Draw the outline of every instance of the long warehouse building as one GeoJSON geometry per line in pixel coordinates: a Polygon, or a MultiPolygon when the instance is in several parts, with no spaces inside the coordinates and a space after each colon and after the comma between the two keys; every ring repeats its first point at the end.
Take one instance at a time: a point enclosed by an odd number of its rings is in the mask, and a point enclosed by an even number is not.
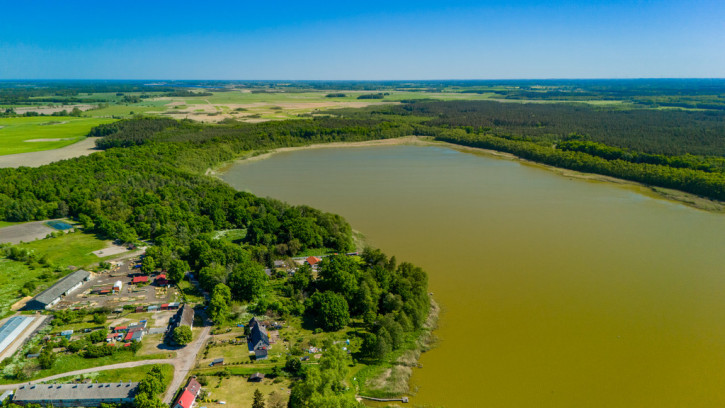
{"type": "Polygon", "coordinates": [[[56,407],[95,407],[104,404],[129,404],[133,402],[138,388],[138,383],[129,382],[125,383],[62,384],[28,384],[19,387],[13,397],[12,402],[19,405],[25,405],[30,403],[56,407]]]}
{"type": "Polygon", "coordinates": [[[14,316],[9,319],[0,328],[0,354],[17,339],[20,334],[31,324],[35,317],[29,316],[14,316]]]}
{"type": "Polygon", "coordinates": [[[68,275],[49,288],[44,291],[28,302],[25,307],[26,310],[39,310],[48,309],[60,301],[63,296],[67,295],[81,286],[82,286],[83,282],[90,280],[91,275],[90,272],[83,270],[78,270],[68,275]]]}

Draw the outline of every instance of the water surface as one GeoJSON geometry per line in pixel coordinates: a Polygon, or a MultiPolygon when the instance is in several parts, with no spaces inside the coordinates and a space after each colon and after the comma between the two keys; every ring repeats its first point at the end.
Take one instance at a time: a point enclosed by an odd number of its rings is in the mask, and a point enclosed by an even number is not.
{"type": "Polygon", "coordinates": [[[430,276],[430,289],[444,309],[437,332],[441,344],[420,359],[424,368],[414,372],[411,385],[418,390],[411,405],[457,407],[642,407],[725,406],[725,217],[640,194],[635,188],[568,178],[540,168],[505,159],[472,154],[441,147],[385,146],[304,150],[277,154],[265,160],[237,163],[222,177],[234,187],[297,204],[306,204],[342,215],[376,247],[426,268],[430,276]]]}

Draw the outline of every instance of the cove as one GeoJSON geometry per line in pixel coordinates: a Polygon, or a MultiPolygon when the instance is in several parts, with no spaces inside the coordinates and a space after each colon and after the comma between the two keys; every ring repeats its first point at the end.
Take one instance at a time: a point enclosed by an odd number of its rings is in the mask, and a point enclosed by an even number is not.
{"type": "Polygon", "coordinates": [[[438,147],[399,146],[311,149],[275,154],[265,160],[238,162],[220,177],[235,188],[340,214],[384,252],[423,267],[430,274],[430,288],[443,310],[438,327],[439,346],[423,355],[411,381],[413,406],[575,407],[718,406],[725,404],[725,255],[725,215],[705,212],[643,194],[638,188],[571,178],[512,160],[438,147]]]}

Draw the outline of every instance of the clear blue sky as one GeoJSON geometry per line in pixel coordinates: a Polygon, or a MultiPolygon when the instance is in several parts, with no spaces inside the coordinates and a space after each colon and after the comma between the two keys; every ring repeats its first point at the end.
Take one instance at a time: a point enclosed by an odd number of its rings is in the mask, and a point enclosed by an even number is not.
{"type": "Polygon", "coordinates": [[[0,79],[408,79],[588,78],[725,77],[725,0],[655,1],[620,0],[600,1],[446,1],[442,0],[333,2],[307,1],[123,1],[52,1],[0,0],[0,79]]]}

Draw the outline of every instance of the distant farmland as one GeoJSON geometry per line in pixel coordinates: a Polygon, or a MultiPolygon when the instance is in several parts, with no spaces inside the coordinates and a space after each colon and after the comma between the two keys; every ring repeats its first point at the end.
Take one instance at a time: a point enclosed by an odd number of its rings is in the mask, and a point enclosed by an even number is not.
{"type": "Polygon", "coordinates": [[[38,117],[22,117],[0,118],[0,155],[5,155],[55,149],[75,143],[85,138],[91,128],[100,124],[112,122],[112,119],[85,118],[71,117],[56,117],[40,116],[38,117]]]}

